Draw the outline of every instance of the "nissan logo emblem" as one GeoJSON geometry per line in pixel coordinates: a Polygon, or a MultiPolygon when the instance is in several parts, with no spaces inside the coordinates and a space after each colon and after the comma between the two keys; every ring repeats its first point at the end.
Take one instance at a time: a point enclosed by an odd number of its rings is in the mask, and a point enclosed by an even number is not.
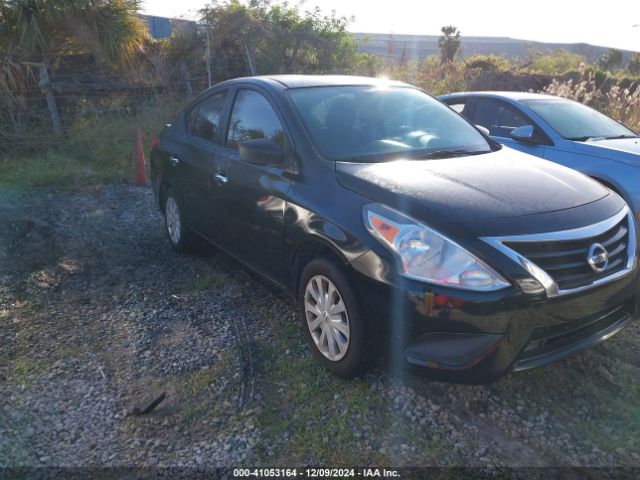
{"type": "Polygon", "coordinates": [[[605,247],[599,243],[595,243],[590,246],[587,257],[588,262],[593,271],[599,273],[605,270],[609,263],[609,255],[605,247]]]}

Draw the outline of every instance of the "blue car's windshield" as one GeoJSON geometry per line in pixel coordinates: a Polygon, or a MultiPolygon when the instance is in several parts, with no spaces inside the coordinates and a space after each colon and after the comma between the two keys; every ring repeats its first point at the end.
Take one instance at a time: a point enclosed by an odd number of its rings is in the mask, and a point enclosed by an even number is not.
{"type": "Polygon", "coordinates": [[[491,147],[485,138],[463,118],[433,98],[417,89],[404,87],[340,86],[292,88],[286,92],[321,155],[334,160],[353,161],[381,161],[400,156],[411,158],[438,158],[489,152],[491,147]]]}
{"type": "Polygon", "coordinates": [[[583,141],[594,138],[604,138],[608,139],[617,138],[636,137],[635,133],[623,125],[599,112],[578,102],[558,99],[548,100],[523,100],[522,102],[537,114],[546,122],[560,135],[566,139],[583,141]]]}

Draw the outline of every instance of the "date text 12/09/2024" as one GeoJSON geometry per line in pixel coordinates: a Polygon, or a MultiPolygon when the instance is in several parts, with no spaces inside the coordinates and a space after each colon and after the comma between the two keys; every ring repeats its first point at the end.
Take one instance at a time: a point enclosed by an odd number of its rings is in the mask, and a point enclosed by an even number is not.
{"type": "Polygon", "coordinates": [[[242,468],[232,470],[234,478],[255,477],[253,478],[278,477],[284,477],[325,478],[398,478],[400,475],[398,471],[393,469],[367,468],[306,468],[302,469],[292,468],[258,468],[256,469],[242,468]]]}

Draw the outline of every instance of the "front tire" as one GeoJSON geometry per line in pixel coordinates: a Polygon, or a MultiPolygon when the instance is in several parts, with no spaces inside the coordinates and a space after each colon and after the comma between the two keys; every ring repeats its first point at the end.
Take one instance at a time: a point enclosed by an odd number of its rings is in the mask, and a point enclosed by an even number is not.
{"type": "Polygon", "coordinates": [[[195,240],[194,235],[188,227],[185,220],[183,207],[179,198],[172,189],[169,188],[164,197],[164,202],[165,230],[172,246],[175,250],[184,253],[192,251],[195,240]]]}
{"type": "Polygon", "coordinates": [[[347,275],[337,263],[327,259],[322,258],[311,261],[303,270],[299,284],[299,306],[302,325],[313,352],[323,365],[337,375],[346,378],[353,377],[363,372],[368,366],[365,345],[366,335],[362,315],[355,295],[347,280],[347,275]]]}

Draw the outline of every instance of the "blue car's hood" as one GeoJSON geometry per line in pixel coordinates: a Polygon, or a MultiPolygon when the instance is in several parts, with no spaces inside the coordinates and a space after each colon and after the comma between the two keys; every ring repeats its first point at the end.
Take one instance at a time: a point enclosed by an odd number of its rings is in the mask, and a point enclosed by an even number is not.
{"type": "Polygon", "coordinates": [[[640,166],[640,139],[636,138],[631,138],[627,139],[596,140],[585,142],[574,142],[576,150],[581,153],[610,159],[619,161],[636,166],[640,166]]]}

